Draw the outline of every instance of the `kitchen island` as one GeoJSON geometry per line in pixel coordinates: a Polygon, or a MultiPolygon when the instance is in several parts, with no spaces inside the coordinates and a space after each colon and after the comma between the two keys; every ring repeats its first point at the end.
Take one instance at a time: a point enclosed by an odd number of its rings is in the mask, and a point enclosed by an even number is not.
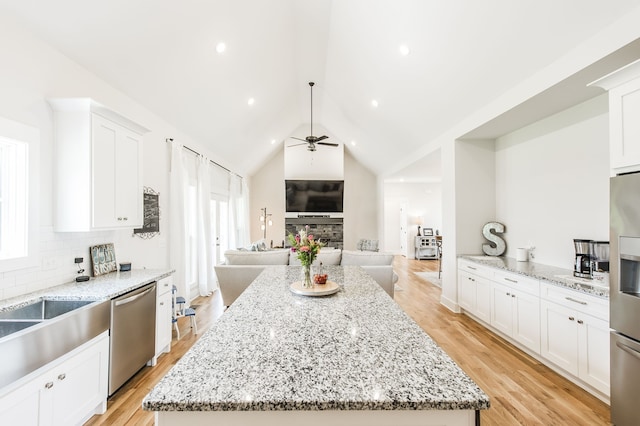
{"type": "Polygon", "coordinates": [[[324,267],[329,279],[340,285],[340,291],[330,296],[310,297],[294,294],[288,289],[291,283],[301,278],[301,267],[273,266],[266,269],[144,399],[143,409],[156,412],[156,423],[160,425],[239,424],[288,424],[377,425],[476,424],[480,411],[489,407],[489,398],[418,325],[408,317],[377,283],[358,266],[324,267]]]}

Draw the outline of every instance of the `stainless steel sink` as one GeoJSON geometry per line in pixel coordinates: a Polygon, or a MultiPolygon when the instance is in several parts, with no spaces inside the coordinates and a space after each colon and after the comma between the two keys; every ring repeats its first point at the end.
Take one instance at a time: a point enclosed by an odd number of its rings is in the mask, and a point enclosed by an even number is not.
{"type": "Polygon", "coordinates": [[[6,320],[0,320],[0,338],[4,337],[22,330],[24,329],[40,323],[42,321],[22,321],[16,320],[18,321],[6,320]]]}
{"type": "Polygon", "coordinates": [[[109,329],[110,319],[110,301],[43,300],[16,309],[0,312],[0,353],[2,357],[0,364],[0,388],[6,386],[65,354],[109,329]]]}
{"type": "Polygon", "coordinates": [[[22,307],[2,312],[0,312],[0,327],[2,327],[2,320],[42,320],[51,319],[91,303],[91,301],[65,300],[46,300],[46,299],[22,307]]]}

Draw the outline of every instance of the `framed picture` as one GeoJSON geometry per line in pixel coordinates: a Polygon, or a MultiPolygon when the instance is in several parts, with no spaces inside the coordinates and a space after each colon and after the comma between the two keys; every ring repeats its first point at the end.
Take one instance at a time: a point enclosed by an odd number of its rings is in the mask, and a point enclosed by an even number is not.
{"type": "Polygon", "coordinates": [[[431,228],[423,228],[423,236],[433,236],[433,229],[431,228]]]}
{"type": "Polygon", "coordinates": [[[144,239],[149,239],[160,233],[159,221],[160,217],[159,198],[159,193],[155,192],[152,188],[144,187],[143,200],[143,212],[144,216],[142,228],[137,228],[133,230],[134,235],[144,239]]]}
{"type": "Polygon", "coordinates": [[[91,246],[90,249],[90,256],[91,258],[93,275],[97,277],[97,276],[115,271],[117,270],[115,252],[113,243],[91,246]]]}

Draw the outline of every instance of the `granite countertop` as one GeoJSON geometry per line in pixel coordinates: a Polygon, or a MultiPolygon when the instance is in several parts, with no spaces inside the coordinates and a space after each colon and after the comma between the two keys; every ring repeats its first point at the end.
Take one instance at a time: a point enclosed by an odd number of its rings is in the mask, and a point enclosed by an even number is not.
{"type": "Polygon", "coordinates": [[[86,300],[94,301],[107,300],[136,289],[144,285],[171,275],[175,270],[163,269],[138,269],[130,271],[105,274],[80,283],[76,282],[67,283],[53,287],[0,301],[0,311],[17,308],[43,299],[86,300]]]}
{"type": "Polygon", "coordinates": [[[271,266],[264,271],[143,400],[143,409],[151,411],[381,410],[475,410],[489,408],[489,398],[419,326],[358,266],[326,266],[325,271],[341,288],[336,294],[323,297],[310,297],[293,294],[289,289],[290,283],[300,279],[301,267],[271,266]]]}
{"type": "Polygon", "coordinates": [[[483,265],[519,274],[541,280],[547,283],[574,290],[594,296],[607,299],[609,298],[609,289],[608,284],[604,284],[590,280],[573,277],[573,271],[548,265],[531,262],[520,262],[513,258],[500,256],[462,255],[457,258],[483,265]]]}

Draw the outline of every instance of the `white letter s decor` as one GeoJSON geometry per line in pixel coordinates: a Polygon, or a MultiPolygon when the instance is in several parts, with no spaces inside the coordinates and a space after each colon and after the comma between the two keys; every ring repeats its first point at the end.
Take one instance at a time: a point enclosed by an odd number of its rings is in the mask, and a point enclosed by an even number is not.
{"type": "Polygon", "coordinates": [[[487,255],[492,256],[500,256],[505,253],[506,247],[506,243],[497,233],[505,233],[505,227],[503,224],[496,222],[490,222],[485,224],[483,228],[483,236],[491,243],[482,245],[483,252],[487,255]]]}

